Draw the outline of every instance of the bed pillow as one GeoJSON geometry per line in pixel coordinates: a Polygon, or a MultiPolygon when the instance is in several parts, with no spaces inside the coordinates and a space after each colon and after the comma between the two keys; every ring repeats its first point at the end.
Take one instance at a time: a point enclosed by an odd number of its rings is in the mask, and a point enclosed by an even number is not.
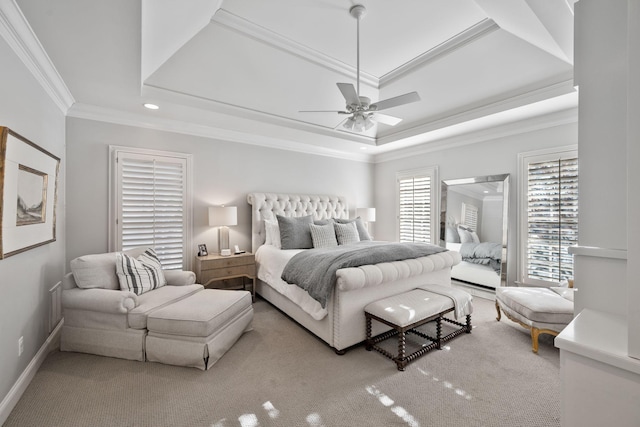
{"type": "Polygon", "coordinates": [[[359,242],[360,240],[359,235],[355,221],[344,223],[334,223],[335,232],[337,239],[339,245],[345,245],[359,242]]]}
{"type": "Polygon", "coordinates": [[[310,226],[313,222],[312,215],[301,217],[285,217],[277,215],[277,221],[280,229],[281,247],[283,249],[308,249],[313,248],[313,243],[311,235],[310,226]]]}
{"type": "Polygon", "coordinates": [[[471,234],[473,244],[474,243],[480,243],[480,240],[478,234],[474,231],[472,231],[468,232],[471,234]]]}
{"type": "Polygon", "coordinates": [[[118,277],[121,290],[130,291],[138,295],[166,285],[167,283],[163,273],[161,264],[154,250],[150,248],[136,258],[121,252],[116,253],[116,273],[118,277]]]}
{"type": "Polygon", "coordinates": [[[365,225],[361,218],[362,217],[358,217],[354,219],[335,219],[335,222],[345,224],[354,222],[356,226],[358,233],[359,237],[359,241],[372,240],[365,225]]]}
{"type": "Polygon", "coordinates": [[[473,238],[470,231],[460,227],[458,227],[458,232],[460,239],[460,243],[473,243],[473,238]]]}
{"type": "Polygon", "coordinates": [[[447,226],[445,230],[445,240],[446,242],[455,243],[460,243],[460,236],[456,228],[449,226],[447,226]]]}
{"type": "Polygon", "coordinates": [[[281,242],[279,225],[277,220],[265,220],[265,234],[266,232],[265,244],[273,246],[281,250],[281,242]]]}
{"type": "Polygon", "coordinates": [[[328,223],[324,225],[310,224],[310,229],[314,248],[318,248],[335,247],[339,245],[337,240],[333,222],[328,223]]]}
{"type": "Polygon", "coordinates": [[[334,220],[333,218],[329,218],[327,219],[315,220],[314,223],[316,225],[322,225],[333,224],[334,220]]]}

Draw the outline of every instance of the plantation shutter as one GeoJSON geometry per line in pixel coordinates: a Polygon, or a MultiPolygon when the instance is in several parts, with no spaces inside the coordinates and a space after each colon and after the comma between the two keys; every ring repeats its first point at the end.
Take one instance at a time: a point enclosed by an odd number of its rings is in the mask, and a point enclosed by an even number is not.
{"type": "Polygon", "coordinates": [[[431,242],[431,176],[426,175],[399,179],[399,238],[400,242],[431,242]]]}
{"type": "Polygon", "coordinates": [[[578,243],[578,158],[568,158],[528,163],[527,230],[527,246],[526,273],[529,278],[552,282],[573,278],[573,258],[568,252],[568,247],[578,243]]]}
{"type": "Polygon", "coordinates": [[[119,153],[117,160],[118,191],[117,228],[118,251],[143,246],[149,246],[155,249],[164,269],[185,269],[187,222],[187,211],[186,159],[167,156],[127,153],[119,153]]]}
{"type": "Polygon", "coordinates": [[[463,224],[472,230],[477,232],[478,213],[478,209],[476,206],[468,204],[463,202],[462,205],[462,214],[463,224]]]}

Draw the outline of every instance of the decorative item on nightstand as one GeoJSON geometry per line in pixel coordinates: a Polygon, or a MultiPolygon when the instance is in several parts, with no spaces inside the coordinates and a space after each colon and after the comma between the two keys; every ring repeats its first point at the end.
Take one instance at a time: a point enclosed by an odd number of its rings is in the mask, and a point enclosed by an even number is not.
{"type": "Polygon", "coordinates": [[[356,216],[359,216],[365,224],[367,231],[371,231],[369,226],[369,222],[375,222],[376,218],[376,209],[374,208],[359,208],[357,209],[356,210],[356,216]]]}
{"type": "Polygon", "coordinates": [[[222,206],[209,207],[209,225],[212,226],[219,227],[218,238],[218,246],[221,256],[228,256],[232,254],[229,248],[229,231],[228,226],[233,226],[237,225],[237,208],[234,206],[222,206]]]}

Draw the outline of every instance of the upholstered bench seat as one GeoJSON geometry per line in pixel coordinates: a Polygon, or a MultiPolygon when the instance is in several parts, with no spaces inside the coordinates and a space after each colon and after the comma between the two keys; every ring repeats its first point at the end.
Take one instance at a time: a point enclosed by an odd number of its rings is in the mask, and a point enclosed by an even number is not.
{"type": "Polygon", "coordinates": [[[500,310],[506,314],[508,318],[520,324],[531,331],[532,345],[532,351],[537,353],[539,347],[538,338],[542,333],[556,336],[560,332],[573,320],[574,305],[573,300],[573,289],[567,288],[547,288],[537,287],[533,288],[523,287],[501,287],[496,289],[496,297],[497,321],[501,318],[500,310]]]}
{"type": "MultiPolygon", "coordinates": [[[[471,333],[471,316],[466,314],[466,325],[442,316],[455,310],[454,298],[421,289],[416,289],[373,302],[365,306],[366,328],[366,350],[375,350],[394,361],[399,371],[404,371],[408,363],[434,349],[440,349],[443,342],[447,341],[464,332],[471,333]],[[409,355],[406,354],[406,333],[411,333],[431,341],[409,355]],[[398,334],[398,354],[394,355],[376,344],[398,334]],[[372,320],[376,320],[393,328],[391,331],[372,337],[372,320]],[[415,329],[431,321],[436,321],[436,338],[415,329]],[[443,320],[458,326],[459,328],[443,337],[441,324],[443,320]]],[[[462,291],[449,288],[448,293],[457,292],[460,299],[460,293],[465,294],[461,297],[471,300],[471,296],[462,291]]],[[[430,287],[437,288],[436,284],[430,287]]]]}
{"type": "Polygon", "coordinates": [[[152,361],[175,365],[192,367],[207,370],[226,353],[244,332],[251,329],[253,314],[251,293],[247,291],[205,289],[180,301],[152,312],[147,318],[146,359],[152,361]]]}

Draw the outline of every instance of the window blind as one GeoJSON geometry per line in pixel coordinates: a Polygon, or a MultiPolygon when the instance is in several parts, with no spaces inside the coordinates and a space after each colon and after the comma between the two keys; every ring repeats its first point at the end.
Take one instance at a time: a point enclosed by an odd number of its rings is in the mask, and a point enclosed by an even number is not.
{"type": "Polygon", "coordinates": [[[478,209],[476,206],[468,204],[463,202],[462,205],[462,212],[463,224],[474,231],[478,232],[477,226],[478,220],[478,209]]]}
{"type": "Polygon", "coordinates": [[[431,242],[431,176],[416,176],[399,179],[399,226],[400,230],[399,237],[400,242],[431,242]]]}
{"type": "Polygon", "coordinates": [[[118,226],[119,248],[125,250],[141,246],[154,246],[164,269],[180,269],[184,268],[186,220],[186,159],[135,154],[120,154],[118,158],[119,198],[118,226]]]}
{"type": "Polygon", "coordinates": [[[553,282],[573,278],[573,258],[568,252],[568,247],[578,243],[578,158],[568,158],[528,163],[527,227],[527,245],[526,274],[530,278],[553,282]]]}

